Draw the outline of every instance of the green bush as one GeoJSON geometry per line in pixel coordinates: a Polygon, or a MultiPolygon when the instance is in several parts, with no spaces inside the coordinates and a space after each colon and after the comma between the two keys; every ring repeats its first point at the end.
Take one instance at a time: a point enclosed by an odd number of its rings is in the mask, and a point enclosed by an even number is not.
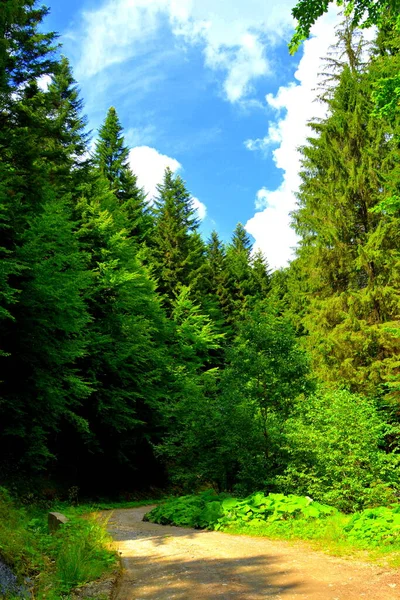
{"type": "Polygon", "coordinates": [[[400,550],[400,505],[394,505],[390,508],[381,507],[365,510],[352,516],[341,513],[335,508],[312,500],[311,498],[292,495],[255,493],[241,500],[223,494],[219,496],[212,491],[201,494],[171,499],[146,514],[145,520],[157,523],[250,534],[275,538],[315,540],[323,541],[326,546],[341,544],[341,548],[356,549],[373,548],[385,546],[390,550],[400,550]]]}
{"type": "Polygon", "coordinates": [[[400,504],[392,508],[381,507],[365,510],[354,515],[347,526],[344,528],[348,538],[353,541],[364,542],[371,546],[386,545],[391,545],[400,543],[400,504]]]}
{"type": "Polygon", "coordinates": [[[301,497],[293,495],[285,496],[282,494],[270,494],[266,497],[263,493],[258,492],[241,501],[233,499],[226,501],[223,505],[223,515],[216,524],[215,529],[224,529],[229,528],[232,524],[236,525],[244,522],[256,527],[266,522],[285,521],[292,519],[301,519],[303,520],[324,518],[337,512],[334,508],[318,503],[307,497],[301,497]]]}
{"type": "Polygon", "coordinates": [[[170,524],[184,527],[203,528],[213,528],[213,526],[223,514],[221,507],[223,500],[228,496],[225,494],[218,495],[212,491],[208,491],[197,495],[190,495],[172,499],[157,507],[145,515],[145,520],[164,525],[170,524]]]}
{"type": "Polygon", "coordinates": [[[274,494],[265,495],[261,492],[255,493],[241,501],[223,494],[217,495],[211,491],[194,496],[186,496],[171,500],[154,509],[146,515],[144,519],[157,523],[220,530],[227,529],[231,526],[252,523],[253,527],[261,523],[293,519],[311,519],[324,518],[337,512],[334,508],[315,502],[309,498],[290,495],[274,494]]]}
{"type": "Polygon", "coordinates": [[[299,402],[296,413],[286,422],[284,431],[286,448],[289,460],[284,474],[276,477],[275,483],[282,492],[311,496],[317,500],[333,506],[344,512],[351,512],[381,505],[388,505],[397,501],[396,494],[400,487],[399,467],[400,455],[395,453],[387,454],[383,449],[389,428],[372,400],[351,393],[345,390],[333,391],[329,390],[315,395],[299,402]]]}

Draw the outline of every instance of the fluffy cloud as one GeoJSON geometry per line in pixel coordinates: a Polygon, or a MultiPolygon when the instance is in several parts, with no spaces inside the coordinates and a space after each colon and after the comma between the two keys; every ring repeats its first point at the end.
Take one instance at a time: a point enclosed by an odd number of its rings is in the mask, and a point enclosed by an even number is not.
{"type": "Polygon", "coordinates": [[[157,185],[162,182],[164,174],[166,168],[169,167],[173,173],[177,172],[181,168],[181,164],[175,159],[159,153],[156,149],[148,146],[138,146],[130,150],[129,160],[130,166],[133,172],[137,175],[139,186],[144,188],[150,201],[157,195],[157,185]]]}
{"type": "MultiPolygon", "coordinates": [[[[182,168],[180,163],[175,159],[159,153],[156,149],[148,146],[138,146],[130,149],[129,162],[132,171],[137,175],[139,187],[143,187],[148,196],[149,202],[152,202],[157,195],[157,185],[162,183],[165,170],[168,166],[174,174],[182,168]]],[[[192,199],[193,205],[200,220],[204,220],[207,214],[207,206],[194,196],[192,199]]]]}
{"type": "Polygon", "coordinates": [[[334,25],[337,20],[336,12],[332,12],[314,26],[312,38],[305,42],[303,55],[295,75],[297,81],[279,89],[276,95],[267,95],[266,102],[276,113],[277,119],[269,124],[267,136],[254,140],[248,140],[244,143],[249,150],[265,150],[273,145],[280,144],[273,151],[274,162],[278,168],[283,170],[283,180],[278,189],[270,190],[264,187],[257,192],[255,203],[256,213],[246,224],[246,229],[255,237],[255,247],[265,253],[272,267],[277,268],[286,265],[293,255],[293,249],[297,242],[296,236],[290,225],[290,213],[296,206],[295,193],[299,186],[300,156],[297,149],[304,144],[310,133],[307,123],[312,119],[325,117],[326,111],[325,105],[315,101],[316,91],[318,84],[318,74],[322,69],[321,57],[326,56],[329,47],[334,41],[334,25]]]}
{"type": "Polygon", "coordinates": [[[202,221],[206,218],[207,214],[207,208],[205,204],[201,202],[198,198],[194,197],[192,197],[192,204],[194,209],[196,210],[198,219],[202,221]]]}
{"type": "Polygon", "coordinates": [[[119,64],[143,54],[167,19],[173,34],[188,44],[203,44],[205,64],[212,69],[223,71],[225,75],[223,87],[228,100],[234,102],[244,97],[251,89],[251,83],[255,78],[265,75],[271,70],[266,53],[267,46],[286,33],[292,24],[290,12],[294,0],[281,0],[280,4],[270,0],[217,0],[135,0],[107,0],[101,7],[83,13],[83,27],[80,33],[80,59],[76,71],[79,79],[94,76],[112,65],[119,64]]]}

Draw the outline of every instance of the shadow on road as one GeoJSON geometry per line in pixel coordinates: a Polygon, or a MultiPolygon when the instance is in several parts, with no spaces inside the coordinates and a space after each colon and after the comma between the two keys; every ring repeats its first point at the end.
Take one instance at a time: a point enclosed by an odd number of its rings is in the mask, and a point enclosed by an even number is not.
{"type": "Polygon", "coordinates": [[[296,574],[280,567],[278,558],[264,553],[242,557],[238,551],[230,553],[229,536],[225,536],[226,544],[223,557],[221,547],[213,548],[213,533],[173,527],[160,528],[151,524],[144,524],[133,532],[130,523],[120,523],[115,527],[110,523],[110,531],[122,554],[122,562],[124,571],[119,590],[116,596],[116,600],[234,600],[285,599],[296,590],[301,595],[305,592],[303,584],[296,580],[296,574]]]}

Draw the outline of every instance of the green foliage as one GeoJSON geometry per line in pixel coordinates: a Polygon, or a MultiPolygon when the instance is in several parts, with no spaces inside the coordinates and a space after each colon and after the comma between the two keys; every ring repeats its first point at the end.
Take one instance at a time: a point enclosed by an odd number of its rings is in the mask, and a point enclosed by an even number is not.
{"type": "Polygon", "coordinates": [[[182,286],[191,286],[194,293],[200,284],[198,280],[201,275],[205,247],[197,232],[199,224],[193,204],[192,198],[180,176],[175,177],[168,167],[165,172],[163,183],[158,186],[158,196],[155,202],[155,227],[151,260],[153,271],[158,283],[158,290],[164,297],[166,305],[170,311],[172,305],[182,286]]]}
{"type": "Polygon", "coordinates": [[[137,244],[150,244],[153,227],[153,220],[147,205],[144,191],[137,186],[137,177],[132,173],[129,163],[129,150],[124,143],[123,130],[114,107],[110,107],[103,126],[99,129],[99,136],[94,155],[94,162],[103,176],[108,180],[110,187],[117,197],[121,212],[126,220],[125,226],[129,237],[133,239],[137,244]]]}
{"type": "MultiPolygon", "coordinates": [[[[397,326],[399,299],[398,289],[399,239],[399,214],[392,211],[376,211],[377,207],[398,189],[399,181],[397,138],[400,120],[391,124],[383,120],[376,121],[371,115],[372,106],[370,96],[372,82],[376,80],[380,71],[374,70],[374,61],[367,67],[362,61],[362,45],[346,26],[340,33],[341,47],[347,48],[348,60],[333,77],[338,84],[323,95],[330,112],[326,119],[312,124],[313,135],[302,150],[303,159],[302,180],[299,196],[299,207],[294,213],[294,226],[301,239],[295,269],[302,274],[298,291],[302,297],[303,312],[302,325],[308,335],[305,342],[313,359],[313,365],[320,379],[348,386],[353,390],[372,395],[397,373],[400,349],[398,336],[390,331],[397,326]]],[[[393,59],[389,51],[383,61],[388,69],[393,59]]]]}
{"type": "Polygon", "coordinates": [[[237,499],[224,494],[219,495],[212,491],[208,491],[201,494],[170,499],[145,515],[145,520],[160,524],[216,530],[229,533],[283,539],[307,540],[313,542],[316,548],[340,555],[369,550],[371,558],[378,556],[372,553],[378,549],[380,554],[389,554],[400,549],[400,509],[398,503],[390,508],[380,507],[365,510],[350,516],[342,514],[335,508],[312,500],[311,498],[293,495],[255,493],[244,499],[237,499]]]}
{"type": "Polygon", "coordinates": [[[145,520],[165,525],[170,524],[186,527],[203,528],[213,528],[213,526],[222,515],[222,502],[226,495],[218,495],[214,491],[210,490],[197,495],[189,495],[169,500],[164,504],[157,507],[145,515],[145,520]]]}
{"type": "Polygon", "coordinates": [[[116,556],[110,549],[110,539],[105,530],[105,526],[93,517],[79,518],[73,516],[53,538],[48,551],[50,556],[55,562],[55,570],[54,577],[57,582],[59,592],[65,593],[78,586],[97,579],[105,572],[116,565],[116,556]]]}
{"type": "Polygon", "coordinates": [[[223,417],[223,422],[220,434],[221,443],[225,456],[227,476],[225,485],[234,478],[239,485],[239,493],[247,493],[260,487],[273,485],[275,475],[281,471],[286,460],[282,450],[282,430],[284,422],[292,412],[295,398],[302,394],[308,394],[312,386],[309,376],[308,358],[297,342],[294,330],[289,321],[278,314],[274,306],[266,304],[258,307],[244,317],[238,328],[238,334],[227,354],[228,363],[222,377],[222,392],[220,404],[223,417]]]}
{"type": "Polygon", "coordinates": [[[345,528],[347,536],[350,540],[364,543],[369,546],[394,545],[400,543],[400,506],[396,505],[392,508],[386,508],[381,506],[377,508],[371,508],[360,513],[356,513],[345,528]]]}
{"type": "Polygon", "coordinates": [[[170,500],[154,509],[146,515],[145,519],[156,523],[219,530],[228,530],[232,527],[248,524],[255,528],[266,522],[284,521],[294,519],[306,520],[311,519],[322,519],[336,513],[336,509],[319,503],[307,498],[292,495],[274,494],[265,495],[261,492],[257,492],[242,500],[235,499],[225,494],[217,494],[211,490],[194,496],[186,496],[170,500]]]}
{"type": "MultiPolygon", "coordinates": [[[[336,0],[337,6],[344,7],[345,15],[351,17],[353,27],[359,26],[364,28],[379,24],[381,19],[388,11],[392,10],[396,15],[396,9],[399,7],[398,0],[354,0],[350,2],[343,0],[336,0]]],[[[311,27],[322,15],[328,11],[329,5],[335,0],[300,0],[292,11],[292,15],[297,21],[297,25],[295,33],[292,38],[289,45],[289,51],[293,54],[297,51],[303,41],[307,39],[310,35],[311,27]]]]}
{"type": "Polygon", "coordinates": [[[278,477],[278,484],[284,490],[309,495],[318,500],[335,506],[343,511],[350,512],[365,507],[393,502],[396,498],[395,494],[400,488],[398,469],[400,458],[398,454],[386,453],[383,449],[385,437],[391,429],[377,409],[375,402],[343,390],[320,392],[297,404],[296,412],[285,422],[285,435],[289,460],[284,475],[278,477]]]}
{"type": "Polygon", "coordinates": [[[97,579],[105,572],[115,566],[116,560],[115,553],[111,550],[110,540],[105,528],[105,523],[93,517],[77,518],[71,508],[66,509],[70,521],[55,534],[50,536],[47,529],[47,512],[32,506],[28,508],[17,505],[4,488],[0,488],[0,556],[11,567],[21,583],[28,582],[37,599],[57,600],[78,585],[97,579]]]}
{"type": "Polygon", "coordinates": [[[347,536],[350,540],[364,543],[371,546],[390,545],[400,544],[400,505],[396,505],[391,508],[381,507],[365,510],[360,513],[356,513],[345,528],[347,536]]]}

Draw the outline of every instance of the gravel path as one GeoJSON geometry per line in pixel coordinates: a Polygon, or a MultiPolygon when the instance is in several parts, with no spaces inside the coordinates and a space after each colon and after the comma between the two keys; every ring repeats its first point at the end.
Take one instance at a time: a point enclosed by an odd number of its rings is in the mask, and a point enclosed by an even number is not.
{"type": "Polygon", "coordinates": [[[400,600],[400,573],[359,562],[335,558],[290,543],[243,536],[232,536],[222,533],[201,531],[146,523],[141,520],[150,507],[136,509],[115,510],[109,522],[109,530],[116,542],[122,558],[123,572],[114,600],[316,600],[400,600]]]}

